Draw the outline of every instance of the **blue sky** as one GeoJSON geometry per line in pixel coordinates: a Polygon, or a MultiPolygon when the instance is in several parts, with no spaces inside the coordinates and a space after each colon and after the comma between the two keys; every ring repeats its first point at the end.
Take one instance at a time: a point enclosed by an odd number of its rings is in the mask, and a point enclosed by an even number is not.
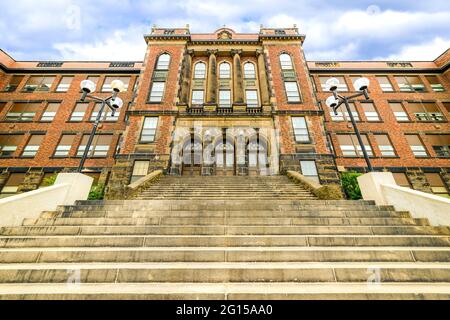
{"type": "Polygon", "coordinates": [[[149,33],[153,24],[162,27],[182,27],[189,23],[192,32],[211,32],[224,25],[240,32],[258,32],[261,23],[267,27],[290,27],[295,23],[301,32],[306,34],[305,51],[308,60],[431,60],[450,47],[450,0],[409,1],[399,0],[394,1],[338,0],[331,1],[311,0],[243,0],[239,1],[219,0],[96,0],[38,0],[2,0],[0,14],[0,47],[18,60],[142,60],[145,50],[144,33],[149,33]]]}

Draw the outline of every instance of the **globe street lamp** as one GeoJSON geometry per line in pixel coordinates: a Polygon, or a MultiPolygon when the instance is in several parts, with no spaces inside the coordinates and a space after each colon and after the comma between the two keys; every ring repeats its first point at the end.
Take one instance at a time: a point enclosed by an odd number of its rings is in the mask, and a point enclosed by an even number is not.
{"type": "Polygon", "coordinates": [[[118,97],[118,94],[125,91],[125,86],[123,82],[119,80],[112,81],[110,85],[113,91],[112,95],[106,99],[97,97],[90,95],[91,93],[95,92],[96,87],[95,83],[89,80],[83,80],[80,85],[82,92],[81,102],[86,101],[86,98],[90,98],[92,102],[93,101],[101,103],[101,107],[98,113],[82,157],[78,168],[77,172],[81,173],[90,150],[95,134],[100,123],[105,106],[107,106],[112,112],[112,116],[114,116],[115,112],[120,109],[123,105],[122,99],[118,97]]]}
{"type": "Polygon", "coordinates": [[[348,101],[354,99],[358,97],[363,96],[368,100],[369,98],[368,89],[370,82],[368,79],[363,77],[358,79],[354,82],[354,86],[356,90],[361,92],[354,95],[347,97],[342,96],[337,93],[337,89],[340,81],[336,78],[331,78],[327,80],[326,85],[327,89],[333,93],[333,95],[326,99],[326,105],[332,109],[337,116],[337,110],[343,103],[346,107],[346,109],[351,121],[356,135],[358,140],[368,168],[369,173],[373,171],[373,167],[372,166],[366,149],[352,113],[348,101]]]}

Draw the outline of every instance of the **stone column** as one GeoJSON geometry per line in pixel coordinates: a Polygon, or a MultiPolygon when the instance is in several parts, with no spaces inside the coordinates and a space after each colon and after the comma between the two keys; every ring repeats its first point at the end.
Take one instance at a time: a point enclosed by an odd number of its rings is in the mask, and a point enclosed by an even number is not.
{"type": "Polygon", "coordinates": [[[233,66],[234,70],[233,75],[233,106],[245,106],[244,99],[244,89],[242,69],[241,61],[240,56],[242,54],[242,50],[231,50],[231,54],[233,57],[233,66]]]}
{"type": "Polygon", "coordinates": [[[194,52],[193,50],[187,50],[184,56],[183,63],[183,70],[181,87],[180,96],[180,102],[179,104],[184,106],[188,105],[189,101],[189,100],[190,83],[191,79],[192,59],[194,52]]]}
{"type": "Polygon", "coordinates": [[[216,106],[217,104],[217,64],[216,55],[218,51],[219,50],[207,50],[207,54],[209,55],[209,63],[208,70],[207,87],[206,100],[206,104],[210,106],[216,106]]]}
{"type": "Polygon", "coordinates": [[[264,52],[261,48],[256,51],[257,60],[258,64],[258,68],[259,82],[261,98],[262,106],[270,106],[270,97],[269,90],[265,60],[264,52]]]}

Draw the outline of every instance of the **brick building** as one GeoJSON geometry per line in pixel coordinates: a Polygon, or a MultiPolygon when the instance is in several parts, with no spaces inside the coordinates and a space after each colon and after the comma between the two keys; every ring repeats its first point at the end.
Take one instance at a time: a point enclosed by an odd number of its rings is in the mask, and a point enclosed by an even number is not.
{"type": "Polygon", "coordinates": [[[191,34],[187,28],[173,29],[153,28],[151,34],[145,36],[147,50],[144,62],[18,62],[0,50],[0,188],[2,196],[41,188],[44,178],[57,172],[74,170],[78,165],[99,105],[80,101],[80,82],[88,78],[97,84],[96,96],[110,95],[112,79],[121,79],[127,86],[127,91],[119,94],[126,104],[116,116],[106,113],[86,165],[86,173],[94,176],[97,183],[106,184],[107,198],[119,198],[126,185],[156,169],[162,169],[169,175],[274,175],[293,169],[324,184],[339,184],[339,172],[348,170],[365,171],[365,163],[344,110],[335,114],[326,108],[324,101],[330,94],[322,89],[329,76],[340,79],[339,91],[348,94],[354,92],[353,81],[362,75],[370,79],[370,100],[356,100],[351,104],[375,168],[393,172],[399,184],[427,192],[448,193],[450,186],[450,114],[450,50],[430,62],[342,61],[318,62],[306,60],[302,47],[305,38],[296,28],[276,29],[263,28],[256,34],[239,34],[225,27],[209,34],[191,34]]]}

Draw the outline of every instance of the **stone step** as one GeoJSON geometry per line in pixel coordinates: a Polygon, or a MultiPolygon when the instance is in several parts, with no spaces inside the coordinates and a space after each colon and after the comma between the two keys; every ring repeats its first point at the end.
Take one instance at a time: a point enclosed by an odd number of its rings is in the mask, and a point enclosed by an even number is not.
{"type": "Polygon", "coordinates": [[[449,235],[449,227],[411,226],[228,226],[220,225],[212,226],[190,225],[174,225],[172,226],[36,226],[4,227],[0,228],[0,235],[7,236],[52,235],[157,235],[449,235]]]}
{"type": "Polygon", "coordinates": [[[273,262],[369,262],[373,263],[380,262],[450,262],[450,248],[434,247],[410,247],[402,248],[366,247],[362,248],[348,247],[331,248],[327,247],[223,247],[173,247],[169,249],[165,247],[127,248],[109,248],[105,247],[91,248],[63,248],[40,248],[0,249],[0,263],[87,263],[120,262],[124,263],[135,262],[273,262]]]}
{"type": "Polygon", "coordinates": [[[403,283],[416,282],[440,283],[445,282],[450,282],[450,264],[414,263],[380,263],[375,269],[373,265],[366,263],[345,264],[333,263],[193,263],[141,263],[69,264],[65,263],[55,264],[46,263],[36,268],[36,264],[0,265],[0,283],[4,284],[23,283],[67,283],[75,276],[82,283],[184,283],[240,283],[244,282],[251,283],[279,282],[304,283],[337,282],[350,283],[368,282],[368,277],[371,273],[375,273],[381,282],[403,283]]]}
{"type": "Polygon", "coordinates": [[[359,300],[372,300],[376,299],[385,300],[399,299],[418,300],[428,299],[433,300],[450,300],[450,288],[448,283],[426,283],[422,282],[416,283],[385,283],[370,285],[366,283],[339,283],[335,282],[309,283],[256,283],[141,283],[97,284],[87,283],[69,285],[65,283],[55,284],[0,284],[0,299],[11,300],[23,299],[28,300],[32,299],[65,300],[83,299],[90,300],[129,300],[133,299],[146,300],[235,300],[312,300],[346,300],[350,299],[359,300]]]}
{"type": "Polygon", "coordinates": [[[382,225],[400,226],[401,225],[429,225],[428,221],[424,219],[388,218],[280,218],[282,217],[272,218],[250,217],[234,218],[226,217],[222,218],[200,217],[164,217],[142,218],[70,218],[44,219],[24,219],[23,226],[118,226],[157,225],[227,225],[231,226],[236,225],[246,225],[250,226],[269,225],[320,225],[335,226],[348,225],[365,225],[369,226],[382,225]]]}
{"type": "Polygon", "coordinates": [[[127,211],[123,210],[119,211],[107,211],[89,211],[45,212],[40,216],[43,218],[59,218],[61,217],[68,218],[144,218],[163,217],[208,218],[219,218],[223,217],[236,218],[240,217],[245,218],[310,218],[411,218],[409,212],[381,211],[346,211],[338,210],[316,211],[307,210],[299,211],[155,211],[151,210],[127,211]]]}
{"type": "MultiPolygon", "coordinates": [[[[356,200],[297,200],[299,201],[291,200],[281,200],[261,199],[260,203],[267,205],[275,204],[278,205],[306,205],[315,206],[320,205],[329,206],[327,205],[336,206],[343,206],[350,207],[355,206],[370,207],[374,207],[375,205],[374,201],[356,200]]],[[[153,200],[79,200],[74,204],[79,205],[125,205],[123,204],[131,205],[148,205],[152,204],[165,205],[175,204],[180,205],[190,204],[192,201],[184,200],[175,201],[153,200]]],[[[208,205],[226,205],[227,201],[220,200],[222,201],[208,201],[208,205]]]]}
{"type": "Polygon", "coordinates": [[[220,246],[242,247],[294,246],[298,246],[313,247],[317,246],[328,247],[348,246],[355,247],[380,246],[399,247],[405,247],[409,246],[418,247],[450,247],[450,236],[333,236],[284,236],[280,235],[272,236],[201,236],[193,235],[191,236],[42,236],[10,237],[0,237],[0,248],[63,247],[174,247],[178,246],[191,247],[215,247],[220,246]]]}

